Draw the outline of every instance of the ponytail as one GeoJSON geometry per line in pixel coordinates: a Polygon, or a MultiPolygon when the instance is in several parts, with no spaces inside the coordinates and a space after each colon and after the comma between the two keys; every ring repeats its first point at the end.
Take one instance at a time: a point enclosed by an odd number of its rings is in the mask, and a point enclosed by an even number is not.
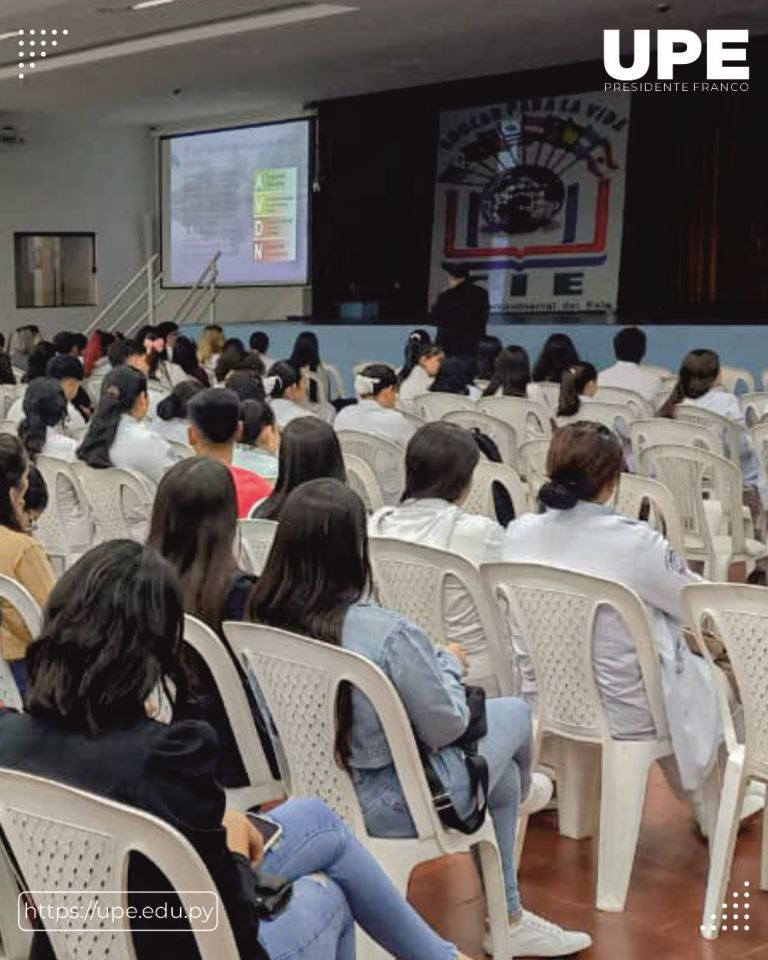
{"type": "Polygon", "coordinates": [[[140,395],[147,393],[147,378],[133,367],[120,366],[113,369],[105,378],[98,406],[90,422],[85,438],[76,452],[79,459],[94,468],[105,469],[113,466],[109,455],[122,415],[129,412],[140,395]]]}
{"type": "Polygon", "coordinates": [[[578,414],[581,406],[581,395],[588,383],[597,380],[597,370],[591,363],[581,362],[563,371],[561,379],[559,401],[557,412],[557,416],[568,417],[578,414]]]}
{"type": "Polygon", "coordinates": [[[707,393],[717,382],[720,371],[720,361],[717,353],[707,349],[693,349],[686,355],[681,365],[677,382],[672,393],[659,410],[659,417],[674,418],[675,414],[675,407],[685,399],[697,399],[707,393]]]}
{"type": "Polygon", "coordinates": [[[24,416],[18,428],[19,437],[28,455],[34,460],[42,451],[46,442],[47,428],[57,426],[67,418],[67,401],[59,381],[48,376],[33,381],[28,387],[24,396],[23,405],[24,416]]]}
{"type": "Polygon", "coordinates": [[[422,350],[427,347],[432,346],[431,338],[428,332],[422,329],[417,329],[410,334],[406,342],[404,354],[405,362],[398,376],[398,381],[401,385],[416,366],[422,355],[422,350]]]}
{"type": "Polygon", "coordinates": [[[174,387],[170,394],[157,404],[157,416],[164,421],[170,421],[176,419],[187,419],[187,406],[191,398],[203,389],[202,385],[197,381],[183,381],[174,387]]]}

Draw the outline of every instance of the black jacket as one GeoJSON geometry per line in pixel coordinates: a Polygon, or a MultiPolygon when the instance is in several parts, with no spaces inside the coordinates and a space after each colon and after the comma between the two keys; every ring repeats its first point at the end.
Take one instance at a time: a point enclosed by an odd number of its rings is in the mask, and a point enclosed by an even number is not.
{"type": "Polygon", "coordinates": [[[434,305],[431,314],[432,322],[438,327],[437,342],[447,355],[460,356],[475,356],[478,342],[486,333],[489,311],[489,297],[485,289],[466,280],[461,283],[441,293],[434,305]]]}
{"type": "Polygon", "coordinates": [[[12,385],[16,383],[16,380],[12,370],[11,358],[6,352],[0,352],[0,385],[12,385]]]}
{"type": "MultiPolygon", "coordinates": [[[[234,932],[241,960],[269,960],[258,940],[258,923],[253,894],[254,875],[247,859],[228,850],[222,821],[226,795],[215,779],[218,750],[217,736],[208,724],[190,719],[166,725],[147,719],[139,719],[132,726],[91,738],[15,711],[0,708],[0,766],[49,778],[151,813],[175,827],[191,842],[208,868],[234,932]]],[[[135,933],[138,960],[196,959],[200,957],[190,932],[181,928],[178,933],[135,933]]],[[[136,854],[129,862],[128,884],[131,891],[168,891],[168,881],[148,859],[136,854]]],[[[46,936],[38,934],[34,939],[30,960],[55,960],[46,936]]],[[[140,908],[146,901],[133,892],[129,900],[140,908]]],[[[161,920],[158,925],[168,927],[168,920],[161,920]]],[[[52,811],[66,816],[67,811],[52,811]]],[[[169,909],[174,897],[168,897],[169,909]]]]}

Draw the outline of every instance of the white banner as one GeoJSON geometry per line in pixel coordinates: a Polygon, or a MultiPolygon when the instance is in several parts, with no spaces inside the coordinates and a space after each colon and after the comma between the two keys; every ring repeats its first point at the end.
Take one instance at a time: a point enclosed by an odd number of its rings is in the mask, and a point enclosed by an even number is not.
{"type": "Polygon", "coordinates": [[[599,92],[536,98],[441,113],[430,292],[432,303],[446,283],[440,266],[443,261],[468,264],[474,280],[488,288],[492,312],[571,312],[612,310],[616,308],[620,259],[630,95],[616,92],[599,92]]]}

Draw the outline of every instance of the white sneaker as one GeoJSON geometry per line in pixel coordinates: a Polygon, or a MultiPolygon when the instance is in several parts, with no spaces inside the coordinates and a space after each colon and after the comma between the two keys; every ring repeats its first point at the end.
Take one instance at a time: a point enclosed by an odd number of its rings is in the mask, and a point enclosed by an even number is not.
{"type": "MultiPolygon", "coordinates": [[[[764,809],[766,801],[766,785],[762,782],[750,780],[747,784],[741,810],[740,819],[742,823],[764,809]]],[[[708,838],[709,833],[704,817],[704,805],[699,796],[693,800],[693,807],[700,833],[704,838],[708,838]]]]}
{"type": "Polygon", "coordinates": [[[544,773],[534,772],[531,777],[531,784],[527,797],[520,806],[519,810],[519,814],[525,814],[530,815],[538,812],[546,807],[550,802],[554,789],[552,780],[544,773]]]}
{"type": "MultiPolygon", "coordinates": [[[[550,922],[534,914],[524,910],[521,920],[510,924],[509,933],[511,957],[562,957],[571,955],[587,949],[592,945],[592,938],[585,932],[565,930],[550,922]]],[[[483,939],[483,948],[486,954],[493,956],[490,932],[483,939]]]]}

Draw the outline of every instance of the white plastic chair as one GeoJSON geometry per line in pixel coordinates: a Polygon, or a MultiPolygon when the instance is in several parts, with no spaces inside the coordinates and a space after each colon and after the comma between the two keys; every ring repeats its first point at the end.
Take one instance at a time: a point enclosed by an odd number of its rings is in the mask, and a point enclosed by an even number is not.
{"type": "Polygon", "coordinates": [[[184,642],[190,645],[207,665],[220,696],[248,779],[248,786],[226,789],[228,806],[244,811],[252,807],[266,802],[285,799],[285,790],[282,782],[273,777],[259,737],[237,665],[225,643],[210,627],[195,617],[185,615],[184,642]]]}
{"type": "Polygon", "coordinates": [[[624,909],[639,833],[649,773],[654,762],[672,753],[662,696],[659,660],[653,630],[645,607],[634,592],[617,583],[542,564],[505,563],[486,565],[481,569],[493,595],[509,612],[511,632],[522,637],[534,670],[537,687],[535,734],[537,745],[545,734],[556,739],[560,832],[575,839],[593,834],[598,784],[600,793],[597,886],[597,909],[616,912],[624,909]],[[639,740],[614,740],[594,676],[592,652],[595,617],[604,606],[616,611],[633,637],[657,739],[639,740]]]}
{"type": "Polygon", "coordinates": [[[325,376],[320,376],[315,372],[308,370],[306,372],[308,382],[316,384],[317,394],[317,399],[315,403],[323,407],[329,403],[328,390],[328,382],[325,376]]]}
{"type": "Polygon", "coordinates": [[[764,476],[768,476],[767,469],[768,471],[768,422],[757,424],[751,428],[751,434],[756,454],[764,476]]]}
{"type": "Polygon", "coordinates": [[[528,486],[531,506],[535,511],[538,498],[538,492],[547,478],[546,464],[550,443],[550,438],[531,439],[521,446],[519,450],[523,468],[523,472],[528,486]]]}
{"type": "MultiPolygon", "coordinates": [[[[26,588],[17,581],[4,575],[0,575],[0,600],[4,601],[14,608],[24,622],[30,634],[34,638],[39,635],[42,625],[42,613],[40,607],[26,588]]],[[[15,709],[23,709],[23,701],[10,668],[5,660],[0,657],[0,702],[6,706],[15,709]]]]}
{"type": "Polygon", "coordinates": [[[376,477],[384,494],[387,486],[382,482],[382,475],[393,473],[395,477],[396,495],[389,498],[393,502],[398,502],[405,487],[405,451],[396,443],[388,439],[359,431],[343,430],[336,433],[344,456],[353,455],[366,462],[376,477]]]}
{"type": "MultiPolygon", "coordinates": [[[[143,811],[29,774],[0,769],[0,824],[20,871],[25,890],[46,891],[46,905],[67,912],[67,919],[46,924],[56,960],[78,960],[87,956],[117,960],[136,960],[128,923],[118,923],[124,930],[101,929],[88,914],[90,900],[98,897],[99,911],[121,907],[125,916],[130,902],[125,889],[129,855],[135,852],[151,860],[169,881],[185,909],[203,902],[194,892],[211,891],[203,904],[207,906],[217,899],[214,883],[200,856],[184,836],[167,823],[143,811]],[[80,907],[79,916],[71,908],[80,907]]],[[[202,960],[238,957],[238,949],[225,911],[219,907],[217,924],[193,935],[202,960]]]]}
{"type": "Polygon", "coordinates": [[[500,960],[509,960],[508,919],[498,848],[489,816],[479,831],[469,836],[445,829],[436,814],[408,717],[393,684],[377,666],[365,658],[341,648],[262,625],[238,623],[224,624],[225,635],[257,680],[276,727],[287,760],[292,790],[295,794],[320,797],[343,818],[405,896],[411,872],[417,864],[448,854],[466,852],[477,844],[480,854],[494,954],[500,960]],[[336,732],[336,705],[339,686],[348,682],[366,697],[380,720],[417,834],[414,838],[384,839],[368,835],[350,775],[335,762],[334,747],[336,732]]]}
{"type": "Polygon", "coordinates": [[[708,429],[718,438],[723,445],[723,455],[733,461],[736,465],[740,465],[741,442],[745,432],[744,428],[733,420],[708,410],[686,403],[676,405],[675,412],[675,418],[680,421],[690,423],[708,429]]]}
{"type": "Polygon", "coordinates": [[[478,567],[463,557],[450,551],[389,537],[373,536],[369,539],[370,558],[380,602],[422,628],[435,644],[442,646],[451,642],[450,627],[446,612],[447,589],[457,580],[469,596],[485,640],[478,648],[466,647],[470,665],[468,679],[470,683],[478,683],[492,676],[497,680],[500,696],[513,696],[519,692],[519,682],[511,657],[511,647],[505,645],[506,629],[499,611],[481,577],[478,567]]]}
{"type": "MultiPolygon", "coordinates": [[[[718,936],[736,842],[745,787],[751,778],[768,783],[768,614],[764,587],[732,584],[698,584],[685,587],[683,596],[688,621],[695,629],[701,653],[709,662],[714,676],[718,677],[717,687],[728,755],[714,836],[710,838],[710,860],[701,932],[705,939],[713,940],[718,936]],[[705,623],[714,625],[715,633],[724,645],[735,677],[743,710],[744,740],[739,742],[734,727],[727,683],[714,664],[700,631],[705,623]]],[[[763,815],[763,834],[761,856],[760,888],[768,891],[768,806],[763,815]]],[[[756,911],[760,909],[758,903],[750,903],[756,911]]]]}
{"type": "Polygon", "coordinates": [[[652,407],[640,393],[630,389],[615,387],[600,387],[598,377],[598,388],[593,400],[609,404],[617,404],[629,408],[634,418],[645,417],[650,417],[653,413],[652,407]]]}
{"type": "Polygon", "coordinates": [[[557,416],[556,421],[559,427],[582,421],[598,423],[604,425],[623,439],[629,437],[629,426],[636,416],[628,406],[591,399],[587,402],[581,402],[579,412],[570,416],[557,416]]]}
{"type": "Polygon", "coordinates": [[[372,469],[363,459],[348,453],[343,455],[347,476],[347,482],[349,486],[362,500],[368,513],[373,513],[384,506],[384,500],[379,483],[372,469]]]}
{"type": "Polygon", "coordinates": [[[535,387],[537,392],[543,395],[547,405],[548,411],[555,412],[558,406],[561,387],[559,383],[555,383],[543,381],[529,383],[529,388],[535,387]]]}
{"type": "Polygon", "coordinates": [[[487,435],[498,447],[503,463],[512,468],[519,471],[520,467],[518,452],[517,435],[513,427],[505,421],[479,410],[468,410],[456,411],[446,414],[442,417],[443,421],[458,425],[468,430],[476,429],[487,435]]]}
{"type": "Polygon", "coordinates": [[[667,487],[675,500],[684,536],[686,560],[703,564],[705,578],[727,582],[730,566],[735,563],[744,563],[748,574],[753,569],[757,560],[768,556],[768,549],[765,545],[746,537],[743,519],[741,470],[731,461],[701,449],[670,444],[647,446],[640,455],[641,473],[654,477],[667,487]],[[718,503],[719,525],[714,534],[705,508],[704,493],[706,488],[718,503]]]}
{"type": "Polygon", "coordinates": [[[519,475],[515,470],[507,465],[481,459],[475,467],[469,494],[462,506],[464,510],[470,513],[488,517],[493,520],[497,519],[493,494],[493,483],[500,483],[507,491],[510,497],[516,519],[524,513],[530,512],[529,492],[519,475]]]}
{"type": "Polygon", "coordinates": [[[653,365],[642,363],[642,370],[648,373],[658,376],[662,381],[667,380],[677,379],[677,375],[672,371],[665,367],[657,365],[653,365]]]}
{"type": "Polygon", "coordinates": [[[16,384],[6,384],[0,385],[0,419],[5,418],[12,405],[26,391],[26,385],[18,383],[16,384]]]}
{"type": "Polygon", "coordinates": [[[516,397],[504,396],[483,398],[477,402],[477,409],[510,424],[515,431],[518,444],[521,445],[528,440],[551,436],[550,413],[539,404],[526,399],[516,397]]]}
{"type": "Polygon", "coordinates": [[[445,414],[462,410],[473,411],[477,410],[476,402],[468,397],[450,393],[440,392],[428,392],[415,397],[413,401],[416,409],[421,417],[428,421],[441,420],[445,414]]]}
{"type": "Polygon", "coordinates": [[[189,459],[195,457],[195,449],[190,445],[181,441],[171,440],[167,440],[168,444],[177,456],[182,459],[189,459]]]}
{"type": "Polygon", "coordinates": [[[327,372],[330,389],[330,394],[329,399],[343,398],[345,395],[345,386],[343,377],[339,368],[335,365],[322,362],[321,367],[327,372]]]}
{"type": "Polygon", "coordinates": [[[619,486],[615,509],[618,514],[633,519],[642,520],[658,532],[662,534],[681,557],[685,557],[685,542],[682,527],[674,499],[668,488],[658,481],[635,474],[622,473],[619,486]]]}
{"type": "Polygon", "coordinates": [[[62,572],[70,567],[82,554],[74,549],[69,540],[65,512],[59,496],[63,486],[69,487],[78,502],[84,516],[90,519],[90,509],[77,477],[70,462],[39,454],[36,460],[36,465],[44,479],[49,493],[49,504],[38,520],[35,535],[52,561],[54,566],[62,572]]]}
{"type": "Polygon", "coordinates": [[[250,573],[260,576],[266,563],[278,525],[276,521],[265,519],[242,519],[237,522],[240,540],[240,554],[241,562],[250,573]]]}
{"type": "Polygon", "coordinates": [[[7,419],[0,419],[0,434],[5,434],[13,436],[18,436],[18,424],[16,421],[7,419]]]}
{"type": "Polygon", "coordinates": [[[739,399],[745,418],[748,428],[758,424],[768,411],[768,392],[757,391],[740,395],[739,399]]]}
{"type": "Polygon", "coordinates": [[[746,392],[754,392],[755,388],[755,383],[754,378],[750,371],[745,368],[722,366],[721,371],[722,383],[726,390],[736,393],[736,387],[740,382],[744,384],[746,388],[746,392]]]}
{"type": "Polygon", "coordinates": [[[418,430],[428,422],[427,420],[415,413],[398,401],[396,405],[396,408],[401,415],[410,423],[414,430],[418,430]]]}
{"type": "Polygon", "coordinates": [[[676,444],[697,447],[722,456],[724,452],[723,439],[707,427],[682,420],[657,417],[635,420],[628,426],[632,447],[636,458],[646,446],[662,444],[676,444]]]}
{"type": "Polygon", "coordinates": [[[80,484],[80,488],[89,504],[95,521],[98,542],[104,542],[112,539],[133,538],[136,534],[132,531],[127,519],[128,511],[134,509],[149,521],[154,495],[153,486],[148,479],[135,471],[117,468],[95,469],[80,461],[74,461],[71,467],[80,484]]]}

